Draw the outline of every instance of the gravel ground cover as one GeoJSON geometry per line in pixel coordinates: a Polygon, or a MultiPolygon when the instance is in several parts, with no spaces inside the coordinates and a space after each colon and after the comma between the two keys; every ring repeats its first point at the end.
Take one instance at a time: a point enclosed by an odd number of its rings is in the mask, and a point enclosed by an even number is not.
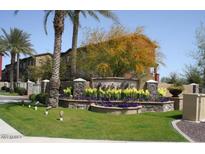
{"type": "Polygon", "coordinates": [[[177,123],[177,127],[184,133],[188,136],[193,140],[196,142],[205,142],[205,124],[204,122],[198,123],[187,121],[181,121],[177,123]]]}

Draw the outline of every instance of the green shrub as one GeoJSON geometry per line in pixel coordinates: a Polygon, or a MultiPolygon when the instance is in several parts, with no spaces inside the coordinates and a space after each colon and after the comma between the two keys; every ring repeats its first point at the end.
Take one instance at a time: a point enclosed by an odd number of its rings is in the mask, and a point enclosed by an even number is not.
{"type": "Polygon", "coordinates": [[[49,96],[47,93],[39,93],[41,94],[37,94],[35,100],[40,102],[42,104],[47,104],[47,103],[49,96]]]}
{"type": "Polygon", "coordinates": [[[5,90],[6,92],[10,92],[10,88],[8,87],[6,87],[5,90]]]}
{"type": "Polygon", "coordinates": [[[30,94],[32,95],[29,95],[29,99],[30,99],[32,103],[36,101],[36,96],[38,95],[34,94],[30,94]]]}
{"type": "Polygon", "coordinates": [[[72,88],[70,87],[68,87],[62,91],[69,97],[72,95],[72,88]]]}
{"type": "Polygon", "coordinates": [[[8,87],[4,86],[0,89],[2,90],[6,90],[6,88],[8,87]]]}
{"type": "Polygon", "coordinates": [[[24,88],[20,87],[16,87],[15,86],[14,91],[20,95],[26,95],[27,94],[27,90],[24,88]]]}

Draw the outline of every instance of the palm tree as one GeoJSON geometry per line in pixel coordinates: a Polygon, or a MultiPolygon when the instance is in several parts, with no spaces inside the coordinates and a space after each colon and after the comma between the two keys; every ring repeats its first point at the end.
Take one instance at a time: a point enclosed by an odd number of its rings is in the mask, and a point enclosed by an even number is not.
{"type": "MultiPolygon", "coordinates": [[[[62,36],[64,29],[64,21],[65,17],[67,14],[67,12],[62,10],[58,10],[54,11],[54,19],[53,23],[55,36],[54,41],[54,45],[53,60],[52,71],[52,75],[50,81],[50,85],[48,105],[52,107],[58,107],[59,97],[60,78],[59,76],[60,62],[61,47],[62,41],[62,36]]],[[[47,33],[46,29],[46,25],[49,14],[53,11],[46,11],[44,21],[44,25],[46,33],[47,33]]]]}
{"type": "Polygon", "coordinates": [[[3,29],[2,28],[3,35],[0,36],[0,51],[7,54],[10,54],[11,58],[10,75],[10,90],[13,91],[14,91],[14,68],[16,56],[16,54],[18,54],[22,53],[26,55],[27,54],[31,55],[34,51],[33,46],[30,42],[30,34],[27,33],[19,29],[15,28],[11,29],[10,28],[10,33],[8,33],[3,29]]]}
{"type": "Polygon", "coordinates": [[[80,12],[86,19],[87,15],[88,15],[92,17],[98,21],[100,21],[98,15],[99,14],[103,16],[111,19],[115,21],[116,22],[118,22],[118,19],[116,15],[110,11],[106,10],[94,10],[96,11],[88,10],[74,10],[73,19],[73,28],[72,43],[71,60],[71,76],[73,80],[76,76],[76,66],[77,50],[77,46],[78,34],[79,26],[79,22],[80,12]]]}

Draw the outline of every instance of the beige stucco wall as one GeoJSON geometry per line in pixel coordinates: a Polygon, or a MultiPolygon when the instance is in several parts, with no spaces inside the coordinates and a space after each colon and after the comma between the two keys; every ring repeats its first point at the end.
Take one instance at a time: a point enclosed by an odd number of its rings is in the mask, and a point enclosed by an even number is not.
{"type": "Polygon", "coordinates": [[[205,94],[184,94],[183,97],[183,118],[184,120],[199,121],[205,121],[205,94]]]}
{"type": "Polygon", "coordinates": [[[52,60],[52,57],[49,55],[42,55],[44,56],[39,56],[35,57],[36,66],[40,66],[45,63],[49,61],[47,60],[52,60]]]}

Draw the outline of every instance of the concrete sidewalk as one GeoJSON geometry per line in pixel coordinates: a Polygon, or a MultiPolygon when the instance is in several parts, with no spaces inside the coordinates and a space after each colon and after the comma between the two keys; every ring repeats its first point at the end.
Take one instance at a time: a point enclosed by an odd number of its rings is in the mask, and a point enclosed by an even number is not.
{"type": "Polygon", "coordinates": [[[119,141],[101,140],[96,140],[78,139],[73,139],[59,138],[41,137],[28,137],[24,136],[19,132],[4,121],[1,118],[0,120],[0,143],[126,143],[129,141],[119,141]]]}
{"type": "Polygon", "coordinates": [[[0,144],[3,140],[18,139],[19,139],[23,137],[23,135],[15,129],[9,125],[1,119],[0,120],[0,144]]]}
{"type": "Polygon", "coordinates": [[[0,143],[128,143],[128,141],[118,141],[102,140],[96,140],[80,139],[74,139],[58,138],[41,137],[21,137],[23,138],[13,139],[0,139],[0,143]]]}

